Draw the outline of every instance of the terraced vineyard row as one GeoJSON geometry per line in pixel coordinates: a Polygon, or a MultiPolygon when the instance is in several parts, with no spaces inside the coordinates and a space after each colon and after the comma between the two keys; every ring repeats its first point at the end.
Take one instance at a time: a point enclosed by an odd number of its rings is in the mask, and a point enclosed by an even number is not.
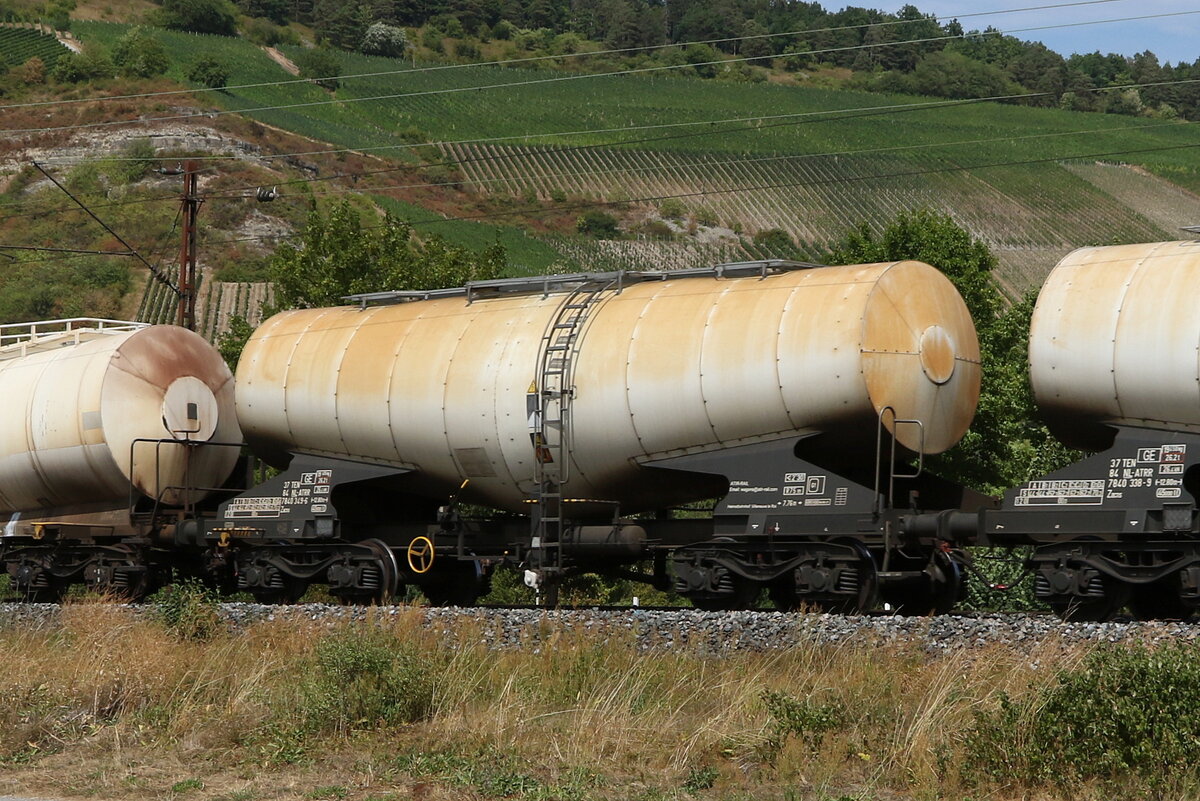
{"type": "MultiPolygon", "coordinates": [[[[694,215],[749,234],[778,226],[802,243],[827,243],[863,221],[877,228],[903,210],[925,206],[945,212],[997,249],[1051,253],[1092,242],[1144,241],[1167,236],[1163,229],[1069,169],[1054,164],[960,171],[944,160],[930,156],[902,160],[873,156],[800,157],[739,157],[726,153],[689,154],[658,151],[516,148],[493,145],[447,146],[446,155],[459,161],[477,191],[517,195],[535,194],[544,199],[573,195],[613,201],[686,195],[682,201],[694,215]]],[[[1039,280],[1045,265],[1031,265],[1027,276],[1011,275],[1010,279],[1017,287],[1039,280]]]]}
{"type": "Polygon", "coordinates": [[[689,242],[677,243],[647,240],[593,240],[570,237],[556,237],[551,240],[559,250],[588,271],[645,270],[668,270],[707,267],[721,263],[747,260],[753,257],[736,244],[709,244],[689,242]]]}
{"type": "Polygon", "coordinates": [[[16,67],[35,57],[40,58],[49,69],[57,62],[59,57],[69,51],[54,37],[34,29],[0,26],[0,61],[10,67],[16,67]]]}
{"type": "MultiPolygon", "coordinates": [[[[261,282],[252,283],[244,282],[239,283],[212,281],[203,270],[196,307],[197,329],[205,338],[215,342],[220,335],[228,330],[230,320],[234,315],[244,317],[254,326],[262,321],[261,309],[264,303],[273,302],[273,291],[270,284],[261,282]]],[[[151,277],[147,284],[137,316],[138,321],[160,324],[174,323],[177,318],[177,299],[175,293],[151,277]]]]}

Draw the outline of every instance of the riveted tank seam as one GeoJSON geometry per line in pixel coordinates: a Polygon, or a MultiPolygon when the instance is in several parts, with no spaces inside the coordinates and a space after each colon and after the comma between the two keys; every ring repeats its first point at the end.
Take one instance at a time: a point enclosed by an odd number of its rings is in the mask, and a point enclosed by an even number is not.
{"type": "Polygon", "coordinates": [[[460,475],[466,472],[457,455],[451,441],[449,421],[447,417],[447,409],[450,373],[467,332],[480,315],[476,309],[468,312],[470,316],[470,323],[461,327],[449,358],[445,361],[445,368],[441,375],[442,383],[441,409],[442,429],[441,438],[444,443],[446,451],[460,475]]]}
{"type": "Polygon", "coordinates": [[[415,323],[425,317],[425,312],[420,310],[411,320],[401,336],[397,338],[388,370],[386,406],[388,432],[392,450],[398,461],[404,462],[404,458],[400,451],[399,443],[393,422],[394,418],[392,411],[392,400],[395,390],[395,384],[397,368],[404,345],[412,331],[415,323]]]}
{"type": "Polygon", "coordinates": [[[775,372],[780,395],[786,417],[793,428],[800,428],[788,403],[788,398],[784,388],[782,372],[780,367],[783,357],[782,351],[784,335],[784,327],[785,321],[804,282],[802,280],[792,286],[787,298],[781,306],[778,324],[776,329],[775,344],[775,372]]]}
{"type": "Polygon", "coordinates": [[[289,388],[295,385],[291,372],[295,355],[305,334],[310,331],[317,322],[329,315],[329,309],[322,309],[308,323],[303,330],[293,335],[292,346],[289,352],[287,361],[284,368],[284,376],[282,384],[284,390],[282,394],[282,411],[290,439],[294,441],[296,437],[288,411],[289,388]]]}
{"type": "Polygon", "coordinates": [[[334,420],[338,438],[344,451],[349,452],[349,448],[344,435],[341,423],[341,401],[345,394],[341,388],[342,367],[349,352],[355,340],[365,324],[370,324],[370,320],[375,312],[374,308],[359,309],[359,314],[365,316],[365,320],[360,319],[354,326],[354,331],[347,340],[339,352],[337,365],[335,369],[334,392],[334,420]]]}
{"type": "MultiPolygon", "coordinates": [[[[38,455],[41,451],[36,440],[36,433],[31,425],[26,428],[26,445],[31,465],[40,485],[39,491],[39,497],[44,498],[50,494],[50,483],[38,455]]],[[[63,349],[52,353],[41,366],[28,397],[25,414],[27,420],[32,420],[35,400],[44,375],[51,366],[64,357],[67,350],[63,349]]]]}
{"type": "MultiPolygon", "coordinates": [[[[98,475],[103,474],[94,457],[92,451],[86,444],[86,438],[84,432],[82,415],[79,415],[77,431],[80,443],[83,444],[82,453],[90,468],[98,475]]],[[[129,335],[121,335],[120,341],[115,342],[110,359],[106,363],[110,365],[114,357],[120,354],[120,349],[126,341],[141,332],[135,332],[129,335]]],[[[80,381],[76,404],[77,409],[82,412],[84,408],[80,400],[85,382],[80,381]]],[[[100,433],[107,452],[107,436],[104,430],[104,421],[102,415],[100,433]]],[[[101,383],[97,399],[98,406],[102,406],[103,394],[103,377],[101,383]]],[[[114,458],[110,453],[110,458],[114,458]]],[[[78,347],[77,343],[74,347],[78,347]]]]}
{"type": "Polygon", "coordinates": [[[663,282],[663,286],[656,287],[653,293],[645,299],[638,315],[637,321],[633,327],[626,349],[626,363],[624,379],[624,393],[627,412],[642,454],[648,453],[644,443],[644,439],[639,429],[630,394],[631,384],[630,366],[634,344],[637,340],[638,333],[649,309],[664,291],[666,282],[663,282]]]}
{"type": "Polygon", "coordinates": [[[721,439],[713,422],[709,409],[708,394],[705,390],[705,382],[703,369],[705,352],[710,343],[708,335],[711,329],[712,319],[721,301],[736,285],[727,284],[719,293],[714,294],[711,300],[708,313],[705,317],[704,327],[698,351],[698,363],[700,395],[705,416],[714,441],[720,443],[721,439]]]}
{"type": "Polygon", "coordinates": [[[1116,371],[1117,345],[1122,319],[1122,312],[1125,307],[1127,298],[1132,285],[1146,259],[1142,258],[1130,266],[1118,300],[1110,342],[1112,346],[1110,353],[1111,357],[1109,373],[1112,381],[1112,396],[1118,416],[1124,416],[1119,391],[1117,386],[1116,371]]]}

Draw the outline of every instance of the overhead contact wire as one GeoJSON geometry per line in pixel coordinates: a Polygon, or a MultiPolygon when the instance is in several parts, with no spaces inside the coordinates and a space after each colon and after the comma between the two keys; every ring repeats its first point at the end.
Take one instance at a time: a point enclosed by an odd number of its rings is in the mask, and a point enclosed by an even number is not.
{"type": "MultiPolygon", "coordinates": [[[[606,72],[570,74],[532,80],[462,87],[456,87],[353,98],[343,98],[237,109],[227,109],[178,115],[35,128],[9,129],[8,134],[46,133],[68,130],[78,130],[203,118],[271,111],[400,99],[524,87],[598,78],[655,73],[701,66],[715,66],[774,59],[781,55],[742,57],[676,65],[663,65],[606,72]]],[[[810,56],[877,48],[996,36],[1069,27],[1166,18],[1200,14],[1200,10],[1187,11],[1015,29],[1007,31],[986,31],[981,33],[942,36],[892,42],[865,44],[803,52],[799,55],[810,56]]]]}
{"type": "MultiPolygon", "coordinates": [[[[1077,0],[1079,1],[954,15],[930,15],[914,20],[894,20],[845,26],[805,29],[792,31],[669,43],[563,54],[435,66],[333,76],[339,80],[416,74],[474,67],[502,66],[568,58],[584,58],[672,48],[680,48],[698,44],[714,44],[863,29],[908,25],[929,21],[951,20],[1064,8],[1107,4],[1126,0],[1077,0]]],[[[0,105],[0,111],[14,109],[102,101],[139,99],[180,95],[312,83],[312,78],[295,79],[235,85],[216,88],[200,87],[189,89],[107,96],[96,98],[85,98],[0,105]]]]}

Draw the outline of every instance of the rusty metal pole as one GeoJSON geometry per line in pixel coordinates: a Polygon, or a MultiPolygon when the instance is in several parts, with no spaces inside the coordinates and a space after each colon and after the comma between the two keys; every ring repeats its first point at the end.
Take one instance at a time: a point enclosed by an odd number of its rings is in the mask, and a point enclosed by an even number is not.
{"type": "Polygon", "coordinates": [[[179,263],[179,304],[176,324],[195,331],[195,316],[197,291],[196,280],[196,219],[200,201],[196,196],[196,180],[197,162],[190,160],[184,163],[182,205],[182,238],[179,263]]]}

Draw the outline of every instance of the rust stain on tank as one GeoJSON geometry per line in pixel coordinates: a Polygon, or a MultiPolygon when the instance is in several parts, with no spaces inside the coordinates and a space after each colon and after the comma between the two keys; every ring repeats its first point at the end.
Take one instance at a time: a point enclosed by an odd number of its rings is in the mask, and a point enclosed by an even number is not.
{"type": "MultiPolygon", "coordinates": [[[[951,283],[931,266],[912,262],[794,270],[761,278],[692,277],[629,284],[591,305],[577,339],[571,387],[570,467],[573,496],[603,498],[618,492],[626,511],[653,501],[638,463],[667,455],[716,449],[847,426],[872,427],[883,407],[926,422],[925,451],[934,454],[955,444],[971,421],[979,392],[979,352],[969,313],[951,283]]],[[[541,335],[567,295],[552,293],[467,301],[454,296],[367,309],[346,308],[289,312],[267,321],[250,340],[239,366],[238,413],[249,441],[282,450],[328,450],[328,395],[336,390],[339,432],[347,456],[416,467],[427,479],[453,490],[470,471],[472,497],[506,509],[521,509],[533,474],[524,398],[531,382],[536,382],[541,335]],[[314,381],[307,365],[323,359],[341,364],[336,389],[326,380],[314,381]],[[394,353],[366,344],[387,342],[394,331],[394,353]],[[388,384],[375,379],[376,372],[393,376],[388,384]],[[287,354],[306,353],[297,364],[287,354]]],[[[908,448],[923,446],[905,430],[896,434],[908,448]]]]}

